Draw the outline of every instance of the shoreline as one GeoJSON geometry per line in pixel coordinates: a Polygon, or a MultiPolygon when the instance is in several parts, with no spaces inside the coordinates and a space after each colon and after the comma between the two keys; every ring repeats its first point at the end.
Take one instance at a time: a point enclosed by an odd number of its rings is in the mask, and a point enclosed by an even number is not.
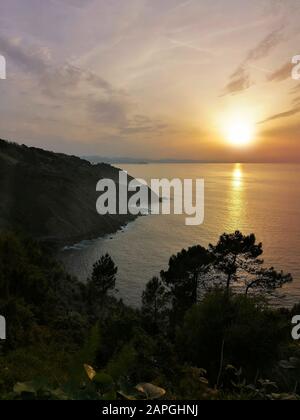
{"type": "Polygon", "coordinates": [[[137,219],[142,216],[138,216],[133,220],[129,221],[123,225],[117,230],[113,232],[106,233],[100,236],[96,237],[94,236],[90,238],[81,239],[81,240],[68,244],[66,244],[59,248],[58,252],[66,252],[74,250],[78,250],[79,251],[87,247],[82,245],[85,244],[91,244],[99,240],[104,240],[109,238],[109,237],[117,235],[119,233],[125,233],[126,229],[137,220],[137,219]]]}
{"type": "Polygon", "coordinates": [[[61,250],[66,247],[70,247],[75,246],[85,241],[93,241],[104,238],[110,235],[114,235],[126,227],[127,225],[136,221],[139,216],[131,216],[126,218],[123,222],[117,225],[112,229],[103,229],[101,232],[101,229],[95,229],[94,231],[66,238],[50,237],[37,237],[36,240],[41,243],[52,246],[55,250],[61,250]]]}

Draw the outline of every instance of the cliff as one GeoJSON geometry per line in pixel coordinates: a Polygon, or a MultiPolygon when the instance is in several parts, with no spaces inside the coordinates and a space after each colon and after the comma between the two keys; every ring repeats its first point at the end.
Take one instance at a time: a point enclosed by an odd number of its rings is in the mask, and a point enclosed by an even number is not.
{"type": "Polygon", "coordinates": [[[96,213],[96,200],[99,195],[96,191],[96,183],[103,178],[109,178],[118,181],[119,170],[107,164],[100,164],[94,165],[77,157],[45,151],[40,149],[15,144],[0,140],[0,231],[11,229],[24,231],[35,238],[66,244],[89,238],[96,237],[115,232],[123,225],[134,219],[132,216],[107,215],[102,217],[96,213]]]}

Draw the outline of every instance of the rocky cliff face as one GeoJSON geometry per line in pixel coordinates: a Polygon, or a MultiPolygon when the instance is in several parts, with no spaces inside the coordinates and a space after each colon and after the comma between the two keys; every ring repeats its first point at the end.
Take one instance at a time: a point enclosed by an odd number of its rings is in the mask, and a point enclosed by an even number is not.
{"type": "Polygon", "coordinates": [[[0,140],[0,230],[11,229],[19,229],[36,238],[52,241],[63,244],[72,243],[80,240],[99,236],[117,231],[121,226],[133,220],[132,216],[107,215],[102,217],[96,213],[96,200],[99,195],[96,191],[96,183],[103,178],[109,178],[118,181],[119,170],[107,164],[93,165],[86,161],[79,158],[14,144],[0,140]]]}

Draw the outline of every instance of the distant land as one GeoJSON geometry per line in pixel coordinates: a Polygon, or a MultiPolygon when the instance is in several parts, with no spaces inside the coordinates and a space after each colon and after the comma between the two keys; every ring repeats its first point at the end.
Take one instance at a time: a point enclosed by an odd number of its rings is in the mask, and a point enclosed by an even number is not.
{"type": "Polygon", "coordinates": [[[181,159],[170,159],[166,158],[160,159],[136,158],[128,157],[104,157],[96,155],[90,156],[81,156],[81,158],[93,164],[106,163],[111,165],[134,164],[233,164],[237,163],[246,164],[266,164],[279,163],[285,164],[296,163],[298,162],[293,162],[281,160],[275,162],[271,161],[260,160],[260,159],[250,161],[246,159],[226,160],[203,160],[181,159]]]}
{"type": "Polygon", "coordinates": [[[161,164],[176,163],[180,164],[189,163],[217,163],[215,162],[211,162],[196,160],[191,160],[185,159],[187,160],[169,159],[157,159],[159,160],[143,158],[119,157],[111,157],[91,156],[82,156],[81,158],[86,160],[94,164],[102,163],[115,164],[147,164],[156,163],[161,164]]]}
{"type": "Polygon", "coordinates": [[[96,185],[99,180],[105,178],[113,179],[118,184],[120,170],[106,163],[92,164],[87,161],[74,156],[70,156],[0,140],[0,231],[11,230],[23,231],[35,238],[49,241],[64,245],[72,244],[81,240],[94,238],[115,232],[135,218],[134,216],[112,215],[100,216],[96,211],[96,201],[98,197],[96,190],[96,185]]]}

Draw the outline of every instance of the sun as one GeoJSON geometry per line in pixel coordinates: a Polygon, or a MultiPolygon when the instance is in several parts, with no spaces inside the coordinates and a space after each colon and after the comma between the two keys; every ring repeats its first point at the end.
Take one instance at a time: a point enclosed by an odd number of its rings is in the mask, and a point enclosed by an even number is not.
{"type": "Polygon", "coordinates": [[[232,145],[236,147],[245,147],[249,145],[254,141],[255,133],[254,125],[249,121],[245,119],[237,119],[239,120],[234,120],[227,123],[225,127],[225,137],[228,142],[232,145]]]}
{"type": "Polygon", "coordinates": [[[242,103],[233,107],[223,109],[216,116],[216,124],[218,128],[218,133],[219,141],[237,149],[248,149],[257,142],[258,130],[257,121],[259,117],[257,108],[242,103]]]}

